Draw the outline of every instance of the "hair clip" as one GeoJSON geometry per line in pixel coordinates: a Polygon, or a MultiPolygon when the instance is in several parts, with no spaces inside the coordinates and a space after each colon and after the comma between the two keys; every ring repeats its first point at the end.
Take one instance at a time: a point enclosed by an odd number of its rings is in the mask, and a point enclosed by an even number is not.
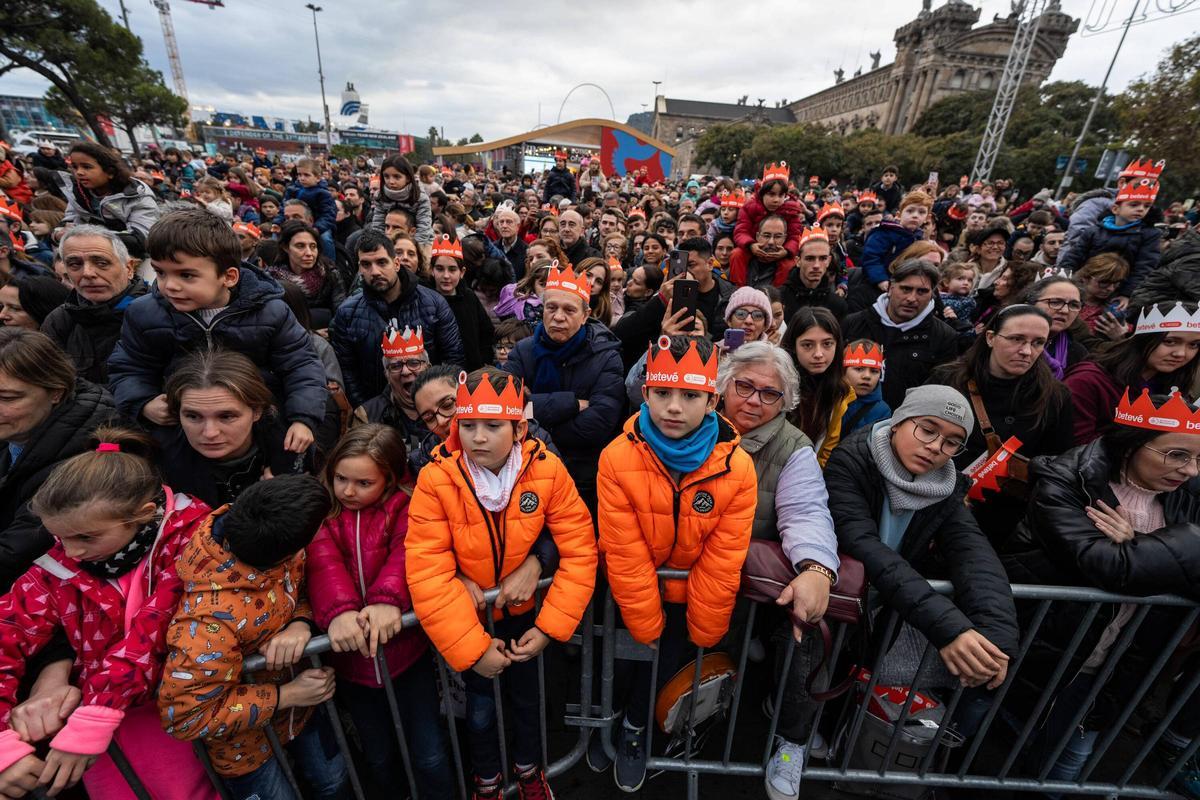
{"type": "Polygon", "coordinates": [[[96,452],[122,452],[119,443],[108,442],[100,442],[96,448],[96,452]]]}

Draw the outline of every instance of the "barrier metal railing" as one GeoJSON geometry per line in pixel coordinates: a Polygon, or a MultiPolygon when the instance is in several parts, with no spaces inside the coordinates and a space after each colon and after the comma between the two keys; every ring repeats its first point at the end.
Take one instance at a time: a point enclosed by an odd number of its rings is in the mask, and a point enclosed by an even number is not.
{"type": "MultiPolygon", "coordinates": [[[[931,642],[925,644],[916,673],[876,769],[851,765],[883,659],[901,621],[897,612],[883,610],[873,624],[884,623],[866,684],[839,701],[812,702],[808,752],[812,752],[827,706],[840,707],[835,735],[824,767],[811,760],[802,768],[804,781],[833,782],[849,792],[857,785],[948,788],[1151,798],[1179,797],[1168,789],[1182,766],[1200,750],[1200,736],[1193,737],[1171,766],[1149,778],[1146,761],[1200,686],[1200,668],[1177,677],[1174,695],[1133,754],[1106,761],[1131,717],[1164,674],[1178,646],[1200,617],[1200,604],[1175,596],[1133,597],[1079,587],[1013,585],[1015,600],[1034,605],[1003,684],[991,693],[957,687],[942,697],[944,713],[920,760],[907,769],[890,769],[926,669],[940,658],[931,642]],[[1179,608],[1179,620],[1111,725],[1101,734],[1075,781],[1050,779],[1050,771],[1154,608],[1179,608]],[[1022,761],[1040,720],[1100,610],[1118,604],[1135,609],[1095,674],[1095,681],[1062,735],[1040,747],[1041,767],[1031,769],[1022,761]],[[1083,619],[1072,636],[1029,713],[1016,718],[1002,707],[1041,628],[1055,603],[1084,604],[1083,619]],[[973,770],[985,745],[995,768],[973,770]],[[964,734],[959,730],[968,705],[978,723],[964,734]],[[950,743],[965,740],[959,758],[949,767],[950,743]]],[[[537,656],[542,765],[548,777],[561,775],[581,762],[593,735],[600,735],[608,758],[617,756],[610,735],[619,716],[614,697],[615,664],[619,661],[650,661],[651,687],[659,686],[660,651],[636,643],[616,622],[616,609],[610,592],[590,606],[572,642],[579,650],[579,702],[566,704],[565,725],[579,730],[568,751],[549,760],[544,655],[537,656]],[[594,699],[596,639],[600,640],[599,701],[594,699]],[[602,624],[594,624],[595,607],[602,606],[602,624]]],[[[682,755],[653,755],[655,691],[651,691],[645,747],[649,772],[681,773],[689,800],[699,797],[701,776],[719,775],[761,779],[771,754],[797,643],[789,635],[775,687],[764,747],[749,748],[748,737],[738,735],[751,643],[759,610],[752,602],[735,651],[737,667],[722,738],[701,737],[693,723],[705,648],[696,648],[690,706],[675,740],[682,755]]],[[[390,680],[382,682],[412,798],[419,798],[405,731],[390,680]]],[[[356,798],[367,797],[333,699],[324,703],[356,798]]],[[[459,797],[469,797],[456,717],[449,702],[442,703],[459,797]]],[[[300,788],[283,747],[270,725],[264,729],[276,758],[299,798],[300,788]]],[[[500,680],[493,679],[502,763],[508,764],[500,680]]],[[[113,755],[136,797],[149,796],[115,744],[113,755]]],[[[314,666],[331,647],[327,636],[312,638],[304,652],[314,666]]],[[[199,742],[196,749],[222,797],[229,797],[199,742]]],[[[437,656],[439,688],[445,698],[449,693],[450,671],[437,656]]],[[[839,624],[834,632],[833,653],[841,655],[849,631],[839,624]]],[[[250,675],[266,666],[258,655],[246,658],[242,674],[250,675]]],[[[687,571],[659,569],[659,579],[686,579],[687,571]]],[[[930,581],[938,593],[953,594],[950,582],[930,581]]],[[[419,624],[411,611],[401,618],[404,630],[419,624]]],[[[376,656],[381,676],[389,674],[382,651],[376,656]]],[[[498,590],[484,592],[489,609],[498,590]]],[[[537,587],[544,590],[553,578],[542,578],[537,587]]],[[[492,614],[485,615],[491,633],[492,614]]]]}

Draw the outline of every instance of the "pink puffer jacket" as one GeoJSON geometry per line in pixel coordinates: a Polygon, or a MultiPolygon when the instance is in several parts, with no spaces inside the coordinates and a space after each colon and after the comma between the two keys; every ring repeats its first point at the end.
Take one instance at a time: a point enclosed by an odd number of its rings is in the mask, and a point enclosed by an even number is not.
{"type": "MultiPolygon", "coordinates": [[[[346,611],[359,611],[366,605],[390,603],[406,612],[413,609],[406,578],[405,538],[407,533],[409,496],[404,491],[398,491],[384,502],[359,511],[345,510],[325,522],[307,549],[307,575],[309,594],[316,622],[325,631],[336,617],[346,611]]],[[[383,651],[392,678],[404,671],[425,652],[428,642],[423,632],[416,627],[403,630],[386,645],[383,651]]],[[[341,677],[362,685],[381,688],[381,678],[371,660],[356,653],[331,654],[330,661],[341,677]]]]}

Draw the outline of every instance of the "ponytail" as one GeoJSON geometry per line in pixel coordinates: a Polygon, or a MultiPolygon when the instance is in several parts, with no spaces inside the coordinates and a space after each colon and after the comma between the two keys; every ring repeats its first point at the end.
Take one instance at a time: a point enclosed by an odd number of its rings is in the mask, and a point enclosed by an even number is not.
{"type": "Polygon", "coordinates": [[[92,448],[57,465],[35,494],[31,502],[31,510],[39,517],[57,516],[91,505],[97,505],[119,517],[131,517],[147,503],[153,501],[161,487],[161,479],[151,459],[155,448],[152,440],[145,434],[126,429],[106,425],[97,428],[93,435],[92,448]]]}

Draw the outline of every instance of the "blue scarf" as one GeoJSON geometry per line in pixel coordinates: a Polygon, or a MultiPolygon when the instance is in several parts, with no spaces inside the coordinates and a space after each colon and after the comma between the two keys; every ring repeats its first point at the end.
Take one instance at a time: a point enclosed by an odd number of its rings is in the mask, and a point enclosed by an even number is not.
{"type": "Polygon", "coordinates": [[[582,347],[586,340],[587,332],[586,322],[569,340],[560,344],[550,339],[543,324],[539,322],[534,332],[532,349],[535,362],[535,373],[530,389],[540,393],[562,391],[560,370],[562,365],[582,347]]]}
{"type": "Polygon", "coordinates": [[[1118,231],[1123,231],[1131,229],[1141,224],[1142,220],[1136,220],[1132,222],[1122,224],[1118,223],[1115,215],[1109,215],[1102,220],[1102,227],[1109,230],[1118,231]]]}
{"type": "Polygon", "coordinates": [[[708,412],[699,426],[686,436],[680,439],[672,439],[665,436],[653,423],[647,403],[642,402],[638,424],[641,433],[654,452],[669,470],[685,474],[693,472],[703,464],[712,452],[718,439],[719,429],[716,412],[708,412]]]}

